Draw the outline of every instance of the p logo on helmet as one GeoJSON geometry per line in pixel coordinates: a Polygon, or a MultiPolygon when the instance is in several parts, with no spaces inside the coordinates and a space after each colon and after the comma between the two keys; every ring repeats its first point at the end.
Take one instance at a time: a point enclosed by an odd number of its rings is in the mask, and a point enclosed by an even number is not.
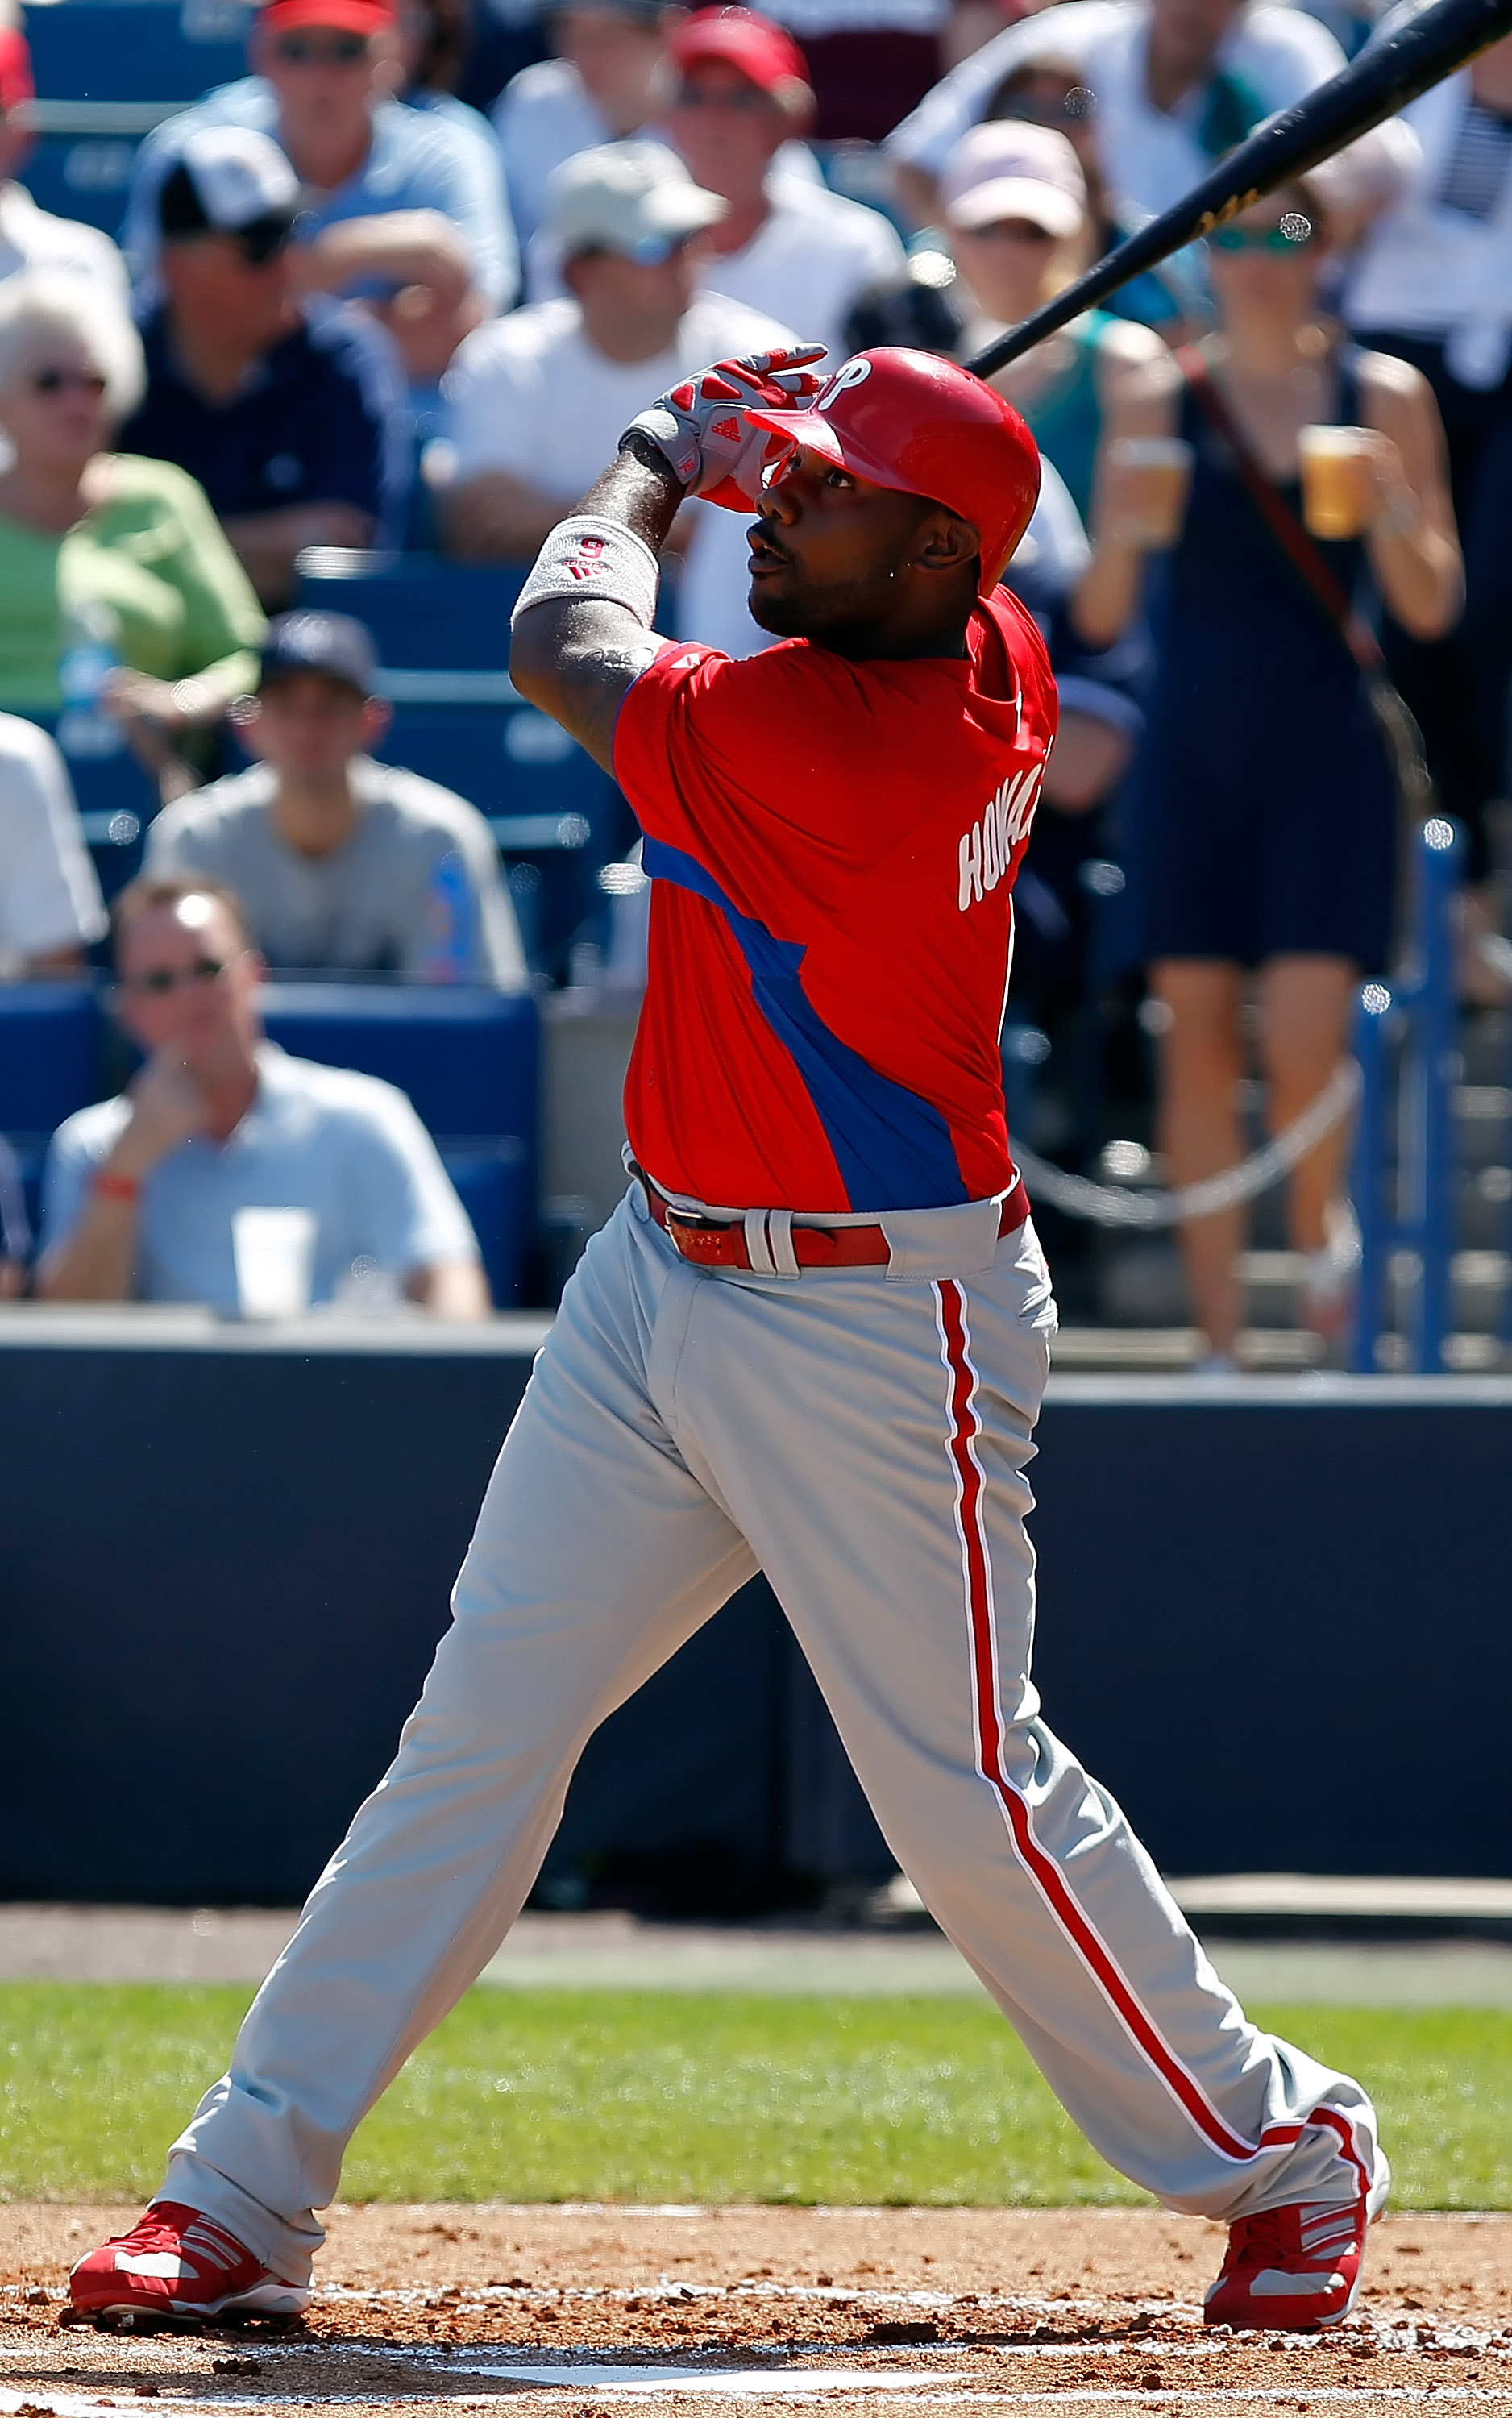
{"type": "Polygon", "coordinates": [[[846,362],[830,379],[814,399],[813,409],[826,412],[844,392],[865,382],[871,375],[872,362],[863,356],[856,356],[846,362]]]}
{"type": "Polygon", "coordinates": [[[1027,528],[1040,490],[1040,462],[1032,436],[1016,413],[997,392],[965,369],[934,356],[900,347],[878,347],[845,361],[814,401],[792,410],[747,410],[747,420],[867,482],[938,503],[966,521],[979,537],[981,593],[991,592],[1027,528]]]}

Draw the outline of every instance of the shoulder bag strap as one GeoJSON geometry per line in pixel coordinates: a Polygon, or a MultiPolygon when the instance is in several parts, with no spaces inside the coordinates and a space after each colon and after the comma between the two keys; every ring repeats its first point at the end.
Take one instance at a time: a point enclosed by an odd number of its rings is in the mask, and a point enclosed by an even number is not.
{"type": "Polygon", "coordinates": [[[1388,675],[1378,639],[1359,613],[1303,523],[1248,447],[1199,347],[1192,345],[1180,348],[1174,357],[1196,404],[1228,450],[1237,474],[1274,537],[1329,619],[1359,667],[1367,698],[1387,745],[1403,802],[1417,811],[1430,811],[1434,790],[1414,718],[1388,675]]]}

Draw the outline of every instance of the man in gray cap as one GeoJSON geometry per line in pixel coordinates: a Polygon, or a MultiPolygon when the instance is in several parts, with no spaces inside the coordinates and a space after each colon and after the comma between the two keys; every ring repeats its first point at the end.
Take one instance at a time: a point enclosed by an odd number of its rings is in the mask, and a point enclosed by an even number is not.
{"type": "MultiPolygon", "coordinates": [[[[678,158],[658,143],[633,141],[600,146],[565,162],[551,177],[546,230],[560,253],[571,298],[540,302],[481,328],[463,343],[445,381],[448,483],[438,495],[443,543],[459,558],[527,559],[586,490],[631,420],[657,394],[713,360],[790,344],[794,336],[778,323],[697,283],[704,233],[725,214],[725,202],[695,185],[678,158]]],[[[745,609],[744,540],[737,518],[695,504],[684,541],[689,548],[681,598],[689,627],[732,654],[746,655],[766,642],[745,609]]]]}
{"type": "Polygon", "coordinates": [[[200,482],[268,610],[292,598],[298,552],[311,545],[366,546],[398,542],[409,476],[405,379],[390,339],[354,305],[299,300],[303,255],[292,244],[300,191],[291,165],[272,139],[252,128],[207,125],[193,130],[158,191],[162,300],[142,327],[148,377],[146,395],[120,435],[123,450],[177,463],[200,482]]]}
{"type": "Polygon", "coordinates": [[[264,642],[256,705],[241,730],[261,762],[177,801],[150,825],[146,871],[203,875],[236,892],[262,956],[276,970],[391,973],[412,979],[476,982],[517,990],[528,980],[520,937],[487,822],[471,803],[409,771],[374,760],[370,752],[389,728],[389,707],[377,694],[376,657],[366,627],[348,616],[296,611],[272,621],[264,642]]]}

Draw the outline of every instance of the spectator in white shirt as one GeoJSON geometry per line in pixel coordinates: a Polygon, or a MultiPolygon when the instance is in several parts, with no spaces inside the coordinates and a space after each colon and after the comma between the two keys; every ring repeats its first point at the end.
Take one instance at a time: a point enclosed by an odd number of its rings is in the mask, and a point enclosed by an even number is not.
{"type": "MultiPolygon", "coordinates": [[[[559,249],[573,298],[532,304],[468,337],[445,381],[447,465],[452,475],[438,498],[443,544],[459,558],[527,559],[592,482],[630,421],[656,395],[712,361],[792,343],[789,329],[719,293],[697,290],[700,241],[725,211],[721,198],[695,187],[674,155],[649,142],[631,142],[582,153],[554,175],[546,229],[559,249]]],[[[748,559],[742,516],[695,503],[688,511],[688,552],[680,589],[680,617],[691,631],[740,656],[769,643],[746,611],[748,559]]]]}
{"type": "Polygon", "coordinates": [[[983,116],[1006,74],[1027,61],[1046,55],[1074,64],[1094,99],[1101,168],[1117,204],[1158,214],[1190,190],[1213,163],[1271,114],[1293,104],[1343,66],[1344,54],[1332,35],[1300,8],[1228,0],[1066,0],[1007,28],[954,69],[887,140],[901,199],[920,224],[935,219],[939,176],[955,143],[983,116]]]}
{"type": "Polygon", "coordinates": [[[683,11],[658,0],[576,0],[550,10],[548,30],[557,56],[529,66],[512,78],[492,114],[504,152],[512,211],[522,247],[527,244],[544,216],[551,173],[576,153],[636,134],[650,123],[664,96],[667,38],[683,11]]]}
{"type": "Polygon", "coordinates": [[[15,25],[0,25],[0,280],[25,269],[67,270],[95,281],[104,290],[110,304],[120,309],[127,301],[126,266],[115,245],[99,229],[43,211],[16,178],[36,143],[29,122],[34,88],[29,48],[22,32],[15,25]]]}
{"type": "Polygon", "coordinates": [[[703,10],[687,20],[671,38],[671,61],[676,79],[666,116],[671,138],[697,184],[724,198],[728,208],[710,233],[710,283],[719,291],[793,326],[803,338],[842,353],[844,321],[862,291],[902,271],[904,253],[893,227],[878,213],[787,173],[777,159],[785,145],[806,132],[813,120],[814,99],[802,53],[787,32],[754,11],[733,7],[703,10]]]}
{"type": "Polygon", "coordinates": [[[85,950],[105,935],[107,920],[96,875],[84,841],[66,767],[53,741],[34,723],[0,712],[0,980],[74,974],[83,970],[85,950]]]}
{"type": "Polygon", "coordinates": [[[373,758],[391,721],[391,708],[377,693],[377,661],[368,630],[346,615],[293,610],[271,622],[263,644],[256,702],[240,727],[259,763],[191,793],[162,811],[149,827],[146,870],[202,875],[236,892],[262,956],[281,970],[389,973],[415,981],[463,981],[519,991],[529,980],[518,929],[487,821],[467,801],[409,771],[373,758]]]}
{"type": "Polygon", "coordinates": [[[238,1303],[232,1221],[240,1207],[308,1208],[317,1219],[311,1300],[329,1302],[349,1278],[376,1270],[434,1314],[465,1320],[486,1316],[490,1300],[472,1230],[431,1140],[403,1092],[372,1077],[292,1058],[264,1039],[255,999],[265,971],[232,895],[192,874],[140,879],[120,895],[115,911],[120,1019],[146,1062],[123,1094],[70,1116],[53,1137],[44,1175],[38,1294],[48,1300],[203,1302],[234,1312],[238,1303]]]}

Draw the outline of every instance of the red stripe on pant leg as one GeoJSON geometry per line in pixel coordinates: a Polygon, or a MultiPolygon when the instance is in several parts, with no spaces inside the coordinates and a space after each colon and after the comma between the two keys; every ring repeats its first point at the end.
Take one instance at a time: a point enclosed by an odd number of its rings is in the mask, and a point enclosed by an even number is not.
{"type": "Polygon", "coordinates": [[[1301,2126],[1271,2127],[1256,2145],[1231,2132],[1158,2031],[1077,1904],[1058,1866],[1035,1840],[1027,1805],[1006,1780],[997,1695],[990,1594],[990,1569],[982,1507],[982,1475],[973,1446],[980,1429],[961,1288],[954,1278],[935,1284],[949,1379],[950,1452],[955,1470],[967,1584],[980,1769],[999,1797],[1018,1856],[1129,2033],[1194,2123],[1225,2157],[1248,2162],[1261,2150],[1299,2136],[1301,2126]]]}
{"type": "Polygon", "coordinates": [[[1320,2105],[1312,2111],[1310,2122],[1332,2129],[1341,2141],[1343,2157],[1354,2169],[1359,2179],[1361,2206],[1368,2212],[1370,2182],[1355,2140],[1353,2124],[1336,2109],[1320,2105]]]}

